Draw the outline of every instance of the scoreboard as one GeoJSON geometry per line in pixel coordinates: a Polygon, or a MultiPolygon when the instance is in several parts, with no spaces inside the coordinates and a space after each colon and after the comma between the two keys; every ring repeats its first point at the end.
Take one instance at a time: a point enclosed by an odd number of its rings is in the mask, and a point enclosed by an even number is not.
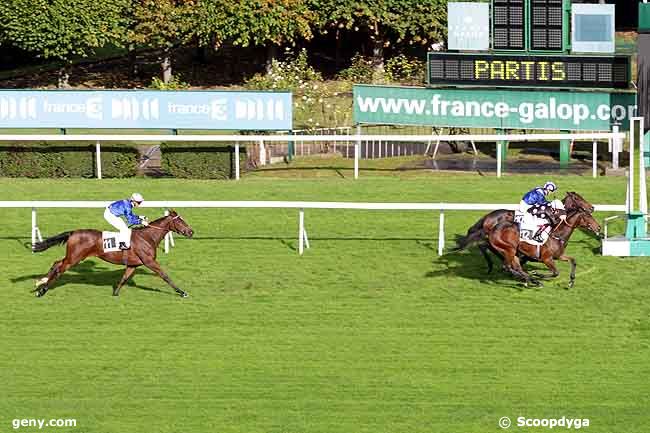
{"type": "Polygon", "coordinates": [[[628,88],[631,77],[630,57],[626,56],[595,56],[555,55],[533,56],[513,54],[463,54],[430,52],[428,56],[428,83],[439,85],[471,85],[553,87],[607,88],[628,88]]]}
{"type": "Polygon", "coordinates": [[[531,0],[531,12],[530,49],[536,51],[561,51],[563,48],[563,0],[531,0]]]}
{"type": "Polygon", "coordinates": [[[525,49],[525,7],[524,0],[494,0],[493,7],[493,48],[499,50],[521,50],[525,49]]]}
{"type": "Polygon", "coordinates": [[[498,50],[524,50],[529,48],[535,51],[562,51],[564,47],[563,30],[565,23],[563,0],[493,0],[493,49],[498,50]],[[529,46],[525,46],[528,40],[529,46]]]}

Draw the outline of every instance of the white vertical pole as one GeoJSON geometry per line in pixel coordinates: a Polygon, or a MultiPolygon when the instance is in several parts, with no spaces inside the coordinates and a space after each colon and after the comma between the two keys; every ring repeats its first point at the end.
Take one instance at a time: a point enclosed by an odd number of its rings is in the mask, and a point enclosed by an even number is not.
{"type": "Polygon", "coordinates": [[[235,179],[238,180],[240,179],[240,149],[239,142],[236,142],[235,147],[235,179]]]}
{"type": "Polygon", "coordinates": [[[100,141],[96,141],[96,175],[97,179],[102,179],[102,173],[101,154],[101,150],[100,141]]]}
{"type": "Polygon", "coordinates": [[[355,145],[354,158],[354,179],[358,179],[359,175],[359,163],[361,140],[361,125],[357,125],[357,136],[359,137],[355,145]]]}
{"type": "MultiPolygon", "coordinates": [[[[619,168],[619,152],[621,148],[621,141],[620,137],[611,139],[612,143],[612,153],[613,151],[612,159],[613,169],[615,170],[619,168]]],[[[619,132],[619,125],[613,125],[612,130],[615,134],[619,132]]]]}
{"type": "Polygon", "coordinates": [[[36,238],[37,220],[36,208],[33,207],[31,210],[32,225],[31,234],[32,247],[34,246],[36,242],[36,238]]]}
{"type": "Polygon", "coordinates": [[[629,167],[628,190],[628,213],[631,213],[634,209],[634,166],[634,148],[636,144],[636,130],[635,126],[638,118],[634,117],[630,119],[630,127],[629,160],[629,167]]]}
{"type": "MultiPolygon", "coordinates": [[[[170,237],[170,233],[168,233],[165,235],[164,242],[164,252],[167,254],[169,251],[170,237]]],[[[167,216],[169,215],[169,211],[167,210],[165,210],[164,215],[167,216]]]]}
{"type": "Polygon", "coordinates": [[[299,254],[303,256],[304,248],[304,209],[300,209],[299,214],[299,254]]]}
{"type": "Polygon", "coordinates": [[[439,222],[439,232],[438,237],[439,235],[438,248],[438,254],[439,256],[443,255],[444,243],[444,235],[445,237],[444,228],[444,210],[440,209],[439,222]]]}
{"type": "Polygon", "coordinates": [[[267,157],[266,151],[263,140],[258,141],[259,149],[259,160],[260,166],[262,166],[266,165],[266,161],[267,157]]]}
{"type": "Polygon", "coordinates": [[[639,175],[639,211],[643,213],[643,214],[647,214],[648,209],[647,198],[646,182],[645,159],[645,151],[644,122],[644,118],[640,116],[639,121],[639,169],[638,167],[639,175]]]}
{"type": "Polygon", "coordinates": [[[592,144],[592,177],[595,178],[597,177],[597,142],[595,139],[592,144]]]}
{"type": "Polygon", "coordinates": [[[497,177],[500,178],[501,176],[502,167],[501,166],[501,158],[502,160],[501,151],[501,145],[498,141],[496,145],[497,147],[497,177]]]}

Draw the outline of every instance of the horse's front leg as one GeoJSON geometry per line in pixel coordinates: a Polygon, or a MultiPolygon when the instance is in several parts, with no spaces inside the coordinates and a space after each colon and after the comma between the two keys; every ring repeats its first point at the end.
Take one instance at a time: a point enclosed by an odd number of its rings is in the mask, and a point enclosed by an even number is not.
{"type": "Polygon", "coordinates": [[[563,255],[562,254],[559,258],[560,260],[567,261],[569,262],[571,266],[570,275],[570,279],[568,288],[573,288],[574,286],[575,280],[576,262],[574,258],[569,256],[563,255]]]}
{"type": "Polygon", "coordinates": [[[144,265],[158,275],[165,281],[183,298],[187,297],[188,293],[182,290],[177,286],[173,282],[161,268],[159,264],[153,259],[148,259],[150,260],[144,261],[144,265]]]}
{"type": "Polygon", "coordinates": [[[544,279],[552,279],[557,277],[561,274],[558,269],[552,256],[547,257],[543,257],[539,260],[548,267],[547,268],[551,271],[550,275],[540,272],[536,272],[535,275],[537,278],[544,279]]]}
{"type": "Polygon", "coordinates": [[[135,272],[136,268],[135,266],[131,266],[127,267],[124,274],[122,278],[118,284],[114,289],[113,292],[113,296],[119,296],[119,293],[122,286],[130,279],[134,272],[135,272]]]}

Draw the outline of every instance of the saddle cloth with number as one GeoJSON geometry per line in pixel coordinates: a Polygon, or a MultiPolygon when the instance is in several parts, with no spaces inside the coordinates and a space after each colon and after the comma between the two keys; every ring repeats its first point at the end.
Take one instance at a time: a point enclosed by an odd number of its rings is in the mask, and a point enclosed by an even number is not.
{"type": "Polygon", "coordinates": [[[533,245],[542,245],[547,241],[551,231],[551,226],[547,220],[537,217],[527,212],[523,213],[515,210],[515,222],[519,224],[520,241],[529,243],[533,245]],[[533,238],[538,231],[538,230],[543,227],[543,230],[540,235],[541,243],[533,238]]]}
{"type": "Polygon", "coordinates": [[[102,236],[103,252],[112,252],[121,251],[119,247],[119,233],[115,232],[103,231],[102,236]]]}

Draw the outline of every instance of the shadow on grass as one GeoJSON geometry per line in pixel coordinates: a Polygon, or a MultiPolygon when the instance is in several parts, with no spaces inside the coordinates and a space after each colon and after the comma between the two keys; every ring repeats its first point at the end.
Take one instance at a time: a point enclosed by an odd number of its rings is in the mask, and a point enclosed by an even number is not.
{"type": "MultiPolygon", "coordinates": [[[[442,266],[443,268],[437,270],[429,271],[425,276],[431,278],[448,276],[451,274],[459,277],[477,281],[483,284],[498,284],[504,287],[509,287],[520,291],[526,288],[523,284],[512,275],[502,269],[502,258],[491,252],[487,252],[493,262],[493,271],[488,274],[488,266],[477,246],[473,245],[462,251],[450,251],[433,261],[433,267],[442,266]]],[[[600,255],[601,249],[600,245],[593,246],[594,239],[600,242],[600,237],[592,232],[580,230],[589,238],[571,241],[568,245],[569,249],[568,255],[574,256],[570,250],[571,245],[580,247],[590,251],[595,255],[600,255]]],[[[535,261],[524,261],[522,266],[529,274],[533,272],[539,275],[547,275],[551,272],[543,263],[535,261]]],[[[541,279],[542,284],[546,285],[563,280],[561,276],[554,279],[541,279]]],[[[556,260],[556,264],[565,262],[556,260]]]]}
{"type": "MultiPolygon", "coordinates": [[[[49,290],[54,290],[69,283],[95,286],[103,289],[107,289],[107,293],[112,293],[112,288],[116,286],[124,274],[124,268],[111,269],[100,265],[92,261],[84,261],[65,272],[53,285],[49,290]]],[[[135,283],[134,279],[139,271],[137,269],[133,276],[126,285],[122,287],[121,294],[128,287],[133,287],[143,291],[154,292],[167,295],[173,295],[172,288],[169,292],[155,288],[139,285],[135,283]]],[[[9,279],[13,283],[36,280],[42,278],[46,273],[39,274],[25,275],[9,279]]],[[[161,279],[161,284],[165,284],[161,279]]]]}
{"type": "Polygon", "coordinates": [[[435,278],[439,277],[446,278],[453,276],[475,281],[483,285],[496,286],[521,291],[525,288],[523,284],[517,280],[510,273],[504,273],[501,269],[501,262],[499,258],[493,258],[494,264],[494,268],[492,272],[488,273],[486,262],[477,250],[473,251],[448,252],[441,256],[434,259],[432,263],[434,269],[425,273],[426,278],[435,278]]]}

